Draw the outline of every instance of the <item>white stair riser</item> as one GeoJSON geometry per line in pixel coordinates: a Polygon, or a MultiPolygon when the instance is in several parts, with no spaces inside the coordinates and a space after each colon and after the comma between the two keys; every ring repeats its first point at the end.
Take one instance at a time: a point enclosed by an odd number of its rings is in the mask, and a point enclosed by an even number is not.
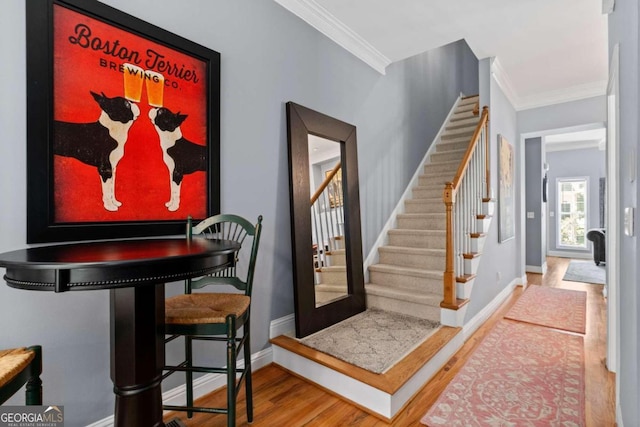
{"type": "Polygon", "coordinates": [[[478,267],[480,262],[480,257],[474,257],[476,258],[468,259],[464,259],[464,274],[471,274],[475,275],[477,272],[478,267]]]}
{"type": "Polygon", "coordinates": [[[472,291],[475,280],[476,279],[473,279],[466,282],[456,282],[456,297],[462,299],[469,299],[471,296],[472,291]]]}
{"type": "Polygon", "coordinates": [[[445,213],[445,206],[441,199],[436,199],[434,200],[430,200],[418,203],[408,200],[405,203],[405,213],[445,213]]]}
{"type": "Polygon", "coordinates": [[[408,218],[398,217],[398,228],[403,229],[430,230],[442,230],[446,224],[446,220],[443,214],[441,217],[417,218],[408,218]]]}
{"type": "Polygon", "coordinates": [[[440,321],[440,307],[430,306],[414,303],[402,300],[398,300],[377,295],[367,294],[367,306],[370,307],[382,309],[389,311],[410,315],[423,319],[427,319],[440,321]]]}
{"type": "Polygon", "coordinates": [[[427,236],[415,233],[409,234],[398,234],[388,233],[388,239],[389,245],[395,246],[419,248],[430,249],[445,249],[446,245],[446,240],[444,234],[441,236],[427,236]]]}
{"type": "Polygon", "coordinates": [[[338,236],[340,237],[331,238],[332,244],[333,244],[333,248],[338,249],[345,249],[344,239],[343,236],[338,236]]]}
{"type": "Polygon", "coordinates": [[[465,326],[464,321],[469,304],[465,304],[457,310],[445,309],[441,309],[441,316],[440,321],[442,325],[446,326],[457,327],[461,327],[465,326]]]}
{"type": "Polygon", "coordinates": [[[488,215],[494,215],[495,207],[495,203],[491,201],[489,202],[483,202],[482,207],[483,214],[488,215]]]}
{"type": "Polygon", "coordinates": [[[443,293],[443,278],[420,277],[407,274],[400,274],[389,272],[371,270],[370,273],[370,283],[378,285],[401,289],[418,291],[421,293],[431,293],[439,295],[443,293]]]}
{"type": "Polygon", "coordinates": [[[488,233],[491,222],[491,217],[485,217],[485,218],[477,220],[477,231],[480,233],[488,233]]]}
{"type": "Polygon", "coordinates": [[[481,253],[483,252],[483,248],[486,241],[486,235],[482,236],[473,238],[472,236],[471,241],[471,250],[472,252],[481,253]]]}
{"type": "Polygon", "coordinates": [[[404,267],[424,269],[429,270],[444,271],[445,265],[445,257],[443,253],[441,256],[437,255],[413,254],[409,253],[395,252],[384,250],[380,250],[380,263],[404,267]]]}

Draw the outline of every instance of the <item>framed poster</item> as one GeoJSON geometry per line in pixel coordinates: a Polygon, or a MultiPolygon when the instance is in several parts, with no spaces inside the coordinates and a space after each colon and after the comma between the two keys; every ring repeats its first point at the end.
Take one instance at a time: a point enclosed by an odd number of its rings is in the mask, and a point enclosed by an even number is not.
{"type": "Polygon", "coordinates": [[[198,220],[219,212],[220,88],[220,54],[94,0],[44,0],[26,2],[27,28],[27,243],[184,234],[186,217],[198,220]]]}
{"type": "Polygon", "coordinates": [[[499,192],[498,196],[499,208],[499,242],[501,243],[515,237],[515,202],[514,179],[514,153],[513,146],[502,136],[498,134],[499,150],[499,192]]]}

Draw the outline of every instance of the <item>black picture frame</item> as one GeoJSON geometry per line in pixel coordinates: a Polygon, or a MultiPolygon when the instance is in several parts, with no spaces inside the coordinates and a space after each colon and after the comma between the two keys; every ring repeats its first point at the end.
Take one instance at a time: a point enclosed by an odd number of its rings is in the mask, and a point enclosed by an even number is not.
{"type": "MultiPolygon", "coordinates": [[[[27,123],[27,243],[90,240],[184,234],[185,221],[190,212],[181,212],[182,217],[177,218],[177,213],[170,218],[144,219],[58,222],[54,219],[53,148],[53,136],[55,96],[54,91],[54,7],[60,6],[91,18],[154,44],[161,45],[175,55],[187,55],[195,61],[202,61],[202,69],[206,70],[203,76],[199,76],[201,84],[205,85],[200,100],[207,111],[198,110],[198,116],[205,125],[201,133],[205,136],[206,153],[205,182],[206,200],[198,205],[200,210],[206,210],[206,214],[194,216],[195,221],[220,212],[220,54],[215,51],[94,0],[26,0],[27,123]]],[[[149,120],[140,109],[139,121],[143,119],[148,127],[149,120]]]]}

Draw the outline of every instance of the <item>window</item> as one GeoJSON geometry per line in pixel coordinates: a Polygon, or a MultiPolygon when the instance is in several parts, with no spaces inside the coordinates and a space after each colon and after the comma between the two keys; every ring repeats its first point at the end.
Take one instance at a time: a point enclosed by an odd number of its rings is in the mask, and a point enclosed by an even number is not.
{"type": "Polygon", "coordinates": [[[558,209],[557,222],[557,239],[558,247],[579,248],[587,249],[586,237],[587,215],[587,210],[588,178],[559,178],[557,181],[557,203],[558,209]]]}

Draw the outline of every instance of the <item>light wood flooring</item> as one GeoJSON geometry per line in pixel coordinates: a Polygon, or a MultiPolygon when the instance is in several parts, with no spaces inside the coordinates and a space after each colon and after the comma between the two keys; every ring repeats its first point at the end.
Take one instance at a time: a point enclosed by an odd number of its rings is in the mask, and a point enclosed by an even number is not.
{"type": "MultiPolygon", "coordinates": [[[[254,372],[254,420],[252,426],[398,426],[420,426],[419,421],[497,321],[501,319],[522,293],[522,288],[518,287],[502,306],[475,332],[463,346],[399,413],[390,424],[273,364],[254,372]]],[[[528,274],[529,284],[587,291],[587,324],[585,337],[586,427],[607,427],[615,425],[615,376],[605,368],[606,342],[606,302],[602,295],[602,286],[561,280],[568,265],[569,259],[549,257],[547,275],[528,274]]],[[[178,416],[188,427],[205,427],[226,426],[226,415],[196,414],[189,420],[183,412],[167,415],[166,421],[178,416]]],[[[225,389],[206,395],[197,402],[202,405],[225,405],[225,389]]],[[[247,426],[244,392],[240,392],[237,415],[239,426],[247,426]]]]}

